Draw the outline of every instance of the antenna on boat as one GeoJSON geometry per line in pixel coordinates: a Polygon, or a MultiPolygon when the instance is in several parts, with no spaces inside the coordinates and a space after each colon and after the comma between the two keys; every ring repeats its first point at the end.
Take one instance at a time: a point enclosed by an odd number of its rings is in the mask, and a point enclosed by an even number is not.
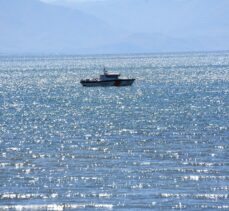
{"type": "Polygon", "coordinates": [[[105,67],[105,65],[103,69],[105,75],[106,73],[107,75],[107,71],[105,67]]]}

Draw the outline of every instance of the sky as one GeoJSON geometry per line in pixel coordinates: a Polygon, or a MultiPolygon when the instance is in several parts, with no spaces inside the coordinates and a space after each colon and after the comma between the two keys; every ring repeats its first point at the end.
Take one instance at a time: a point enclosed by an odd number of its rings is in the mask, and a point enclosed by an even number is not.
{"type": "Polygon", "coordinates": [[[79,3],[80,2],[81,3],[90,2],[94,2],[98,1],[96,2],[101,1],[110,1],[108,0],[61,0],[63,1],[57,0],[40,0],[47,3],[53,3],[62,2],[64,4],[75,3],[79,3]]]}
{"type": "Polygon", "coordinates": [[[32,53],[77,54],[100,53],[133,53],[203,51],[212,51],[229,50],[229,0],[0,0],[0,53],[32,53]]]}

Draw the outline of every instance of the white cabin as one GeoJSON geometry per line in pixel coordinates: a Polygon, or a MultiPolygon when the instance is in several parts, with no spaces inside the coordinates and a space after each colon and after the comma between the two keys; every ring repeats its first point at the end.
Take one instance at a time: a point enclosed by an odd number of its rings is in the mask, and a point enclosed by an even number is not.
{"type": "Polygon", "coordinates": [[[100,75],[100,80],[104,81],[105,80],[114,80],[119,79],[120,74],[119,73],[115,73],[109,72],[109,73],[106,71],[105,70],[103,75],[100,75]]]}

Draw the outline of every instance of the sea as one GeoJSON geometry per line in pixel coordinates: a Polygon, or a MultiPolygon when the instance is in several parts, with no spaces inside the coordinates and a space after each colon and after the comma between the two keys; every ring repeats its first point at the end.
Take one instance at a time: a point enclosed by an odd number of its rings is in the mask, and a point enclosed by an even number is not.
{"type": "Polygon", "coordinates": [[[229,210],[229,52],[218,52],[202,53],[191,53],[145,54],[121,55],[59,56],[0,56],[0,210],[97,210],[229,210]],[[81,79],[98,77],[102,72],[104,67],[113,72],[119,72],[124,76],[137,79],[130,87],[83,87],[80,83],[81,79]]]}

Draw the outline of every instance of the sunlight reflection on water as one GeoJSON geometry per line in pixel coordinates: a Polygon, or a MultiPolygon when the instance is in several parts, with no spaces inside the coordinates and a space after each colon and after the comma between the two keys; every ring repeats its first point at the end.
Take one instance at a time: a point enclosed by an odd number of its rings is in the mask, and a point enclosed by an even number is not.
{"type": "Polygon", "coordinates": [[[22,58],[0,57],[0,210],[27,210],[110,209],[161,209],[165,210],[189,208],[196,209],[228,209],[229,167],[228,153],[229,123],[229,53],[190,54],[137,55],[81,57],[28,57],[22,58]],[[109,70],[121,72],[123,75],[136,78],[134,85],[130,87],[85,88],[80,85],[80,79],[99,75],[105,65],[109,70]]]}

